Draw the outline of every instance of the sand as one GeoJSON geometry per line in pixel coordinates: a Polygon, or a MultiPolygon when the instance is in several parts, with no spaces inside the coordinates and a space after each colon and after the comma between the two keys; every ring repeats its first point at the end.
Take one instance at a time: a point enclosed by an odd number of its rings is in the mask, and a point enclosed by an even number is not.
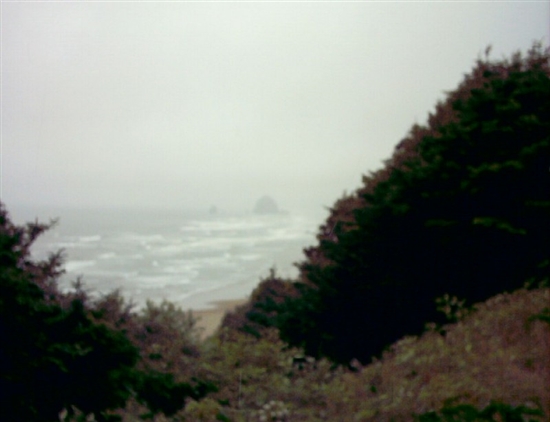
{"type": "Polygon", "coordinates": [[[210,309],[204,309],[192,310],[193,315],[198,319],[197,326],[203,329],[202,336],[201,336],[203,340],[213,334],[220,325],[223,318],[226,312],[233,310],[238,306],[246,302],[246,299],[237,299],[235,300],[222,300],[211,302],[212,308],[210,309]]]}

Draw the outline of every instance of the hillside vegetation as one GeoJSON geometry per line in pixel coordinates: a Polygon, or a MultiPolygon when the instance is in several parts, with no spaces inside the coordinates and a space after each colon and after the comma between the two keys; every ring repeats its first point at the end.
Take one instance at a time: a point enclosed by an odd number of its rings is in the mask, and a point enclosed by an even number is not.
{"type": "Polygon", "coordinates": [[[40,262],[31,259],[30,246],[50,225],[36,223],[14,226],[4,205],[0,203],[0,389],[3,400],[0,412],[1,421],[241,421],[547,421],[550,417],[550,242],[550,52],[536,44],[526,55],[498,61],[480,59],[458,88],[436,107],[425,126],[414,126],[382,169],[364,177],[362,187],[337,201],[319,231],[318,244],[305,250],[298,280],[281,280],[274,270],[261,282],[246,304],[226,316],[217,333],[203,342],[194,316],[165,301],[135,313],[117,291],[93,301],[78,280],[72,293],[61,293],[56,283],[63,270],[59,252],[40,262]]]}
{"type": "Polygon", "coordinates": [[[354,358],[366,363],[381,353],[384,347],[407,334],[420,334],[427,321],[444,322],[433,303],[446,294],[464,301],[467,306],[501,292],[520,288],[528,280],[547,278],[550,261],[550,67],[548,54],[534,47],[525,58],[518,54],[510,60],[492,62],[480,60],[456,90],[450,93],[429,117],[427,126],[414,126],[382,170],[364,177],[363,184],[352,196],[339,200],[319,235],[319,245],[306,251],[307,259],[301,263],[302,281],[295,285],[301,294],[282,307],[277,323],[283,338],[291,344],[304,347],[309,355],[322,356],[344,363],[354,358]],[[363,336],[355,335],[357,325],[362,327],[363,336]]]}

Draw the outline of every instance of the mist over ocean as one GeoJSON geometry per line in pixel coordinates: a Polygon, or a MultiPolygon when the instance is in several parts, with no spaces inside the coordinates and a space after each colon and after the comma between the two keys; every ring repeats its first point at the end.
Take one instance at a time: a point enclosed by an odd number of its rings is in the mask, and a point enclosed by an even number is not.
{"type": "Polygon", "coordinates": [[[263,276],[267,275],[272,266],[282,277],[294,277],[298,272],[293,264],[303,258],[302,248],[313,245],[316,229],[320,221],[310,216],[291,214],[258,215],[251,213],[224,213],[136,210],[80,210],[62,209],[51,211],[25,209],[17,213],[11,213],[18,224],[38,218],[42,222],[48,222],[50,218],[60,217],[58,223],[36,241],[32,251],[34,259],[43,259],[53,252],[63,248],[66,273],[61,277],[59,286],[63,290],[70,289],[73,282],[81,275],[86,288],[95,294],[105,294],[115,289],[120,289],[124,297],[140,307],[149,299],[157,302],[166,299],[185,308],[201,309],[212,306],[212,301],[247,297],[263,276]]]}

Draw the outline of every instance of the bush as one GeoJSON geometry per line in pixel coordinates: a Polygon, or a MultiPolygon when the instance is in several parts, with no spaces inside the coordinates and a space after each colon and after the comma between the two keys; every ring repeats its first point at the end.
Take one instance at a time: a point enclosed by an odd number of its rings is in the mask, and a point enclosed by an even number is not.
{"type": "Polygon", "coordinates": [[[34,262],[30,256],[30,248],[34,240],[50,226],[36,223],[21,228],[12,224],[2,203],[0,203],[0,361],[0,389],[3,393],[3,403],[0,407],[0,420],[55,421],[61,412],[70,420],[93,414],[98,421],[115,420],[120,417],[110,411],[125,407],[128,399],[132,398],[148,406],[150,416],[161,413],[171,416],[184,407],[187,398],[199,399],[216,390],[215,386],[193,377],[193,365],[189,364],[199,355],[199,339],[194,317],[166,301],[158,306],[150,303],[141,314],[132,313],[118,292],[113,292],[92,303],[79,280],[74,293],[64,294],[57,289],[57,278],[62,272],[60,254],[53,254],[45,262],[34,262]]]}
{"type": "MultiPolygon", "coordinates": [[[[454,406],[446,406],[438,412],[429,412],[419,415],[414,419],[418,422],[452,422],[456,421],[467,422],[481,422],[485,421],[492,422],[498,422],[502,421],[509,422],[524,422],[528,416],[543,416],[542,411],[524,406],[513,406],[506,404],[497,402],[493,402],[484,409],[479,410],[474,406],[466,404],[454,406]]],[[[534,421],[533,418],[528,420],[534,421]]]]}
{"type": "Polygon", "coordinates": [[[435,300],[447,294],[459,298],[464,308],[500,292],[520,288],[528,280],[542,280],[548,277],[550,249],[550,212],[548,167],[550,162],[550,54],[536,45],[525,58],[517,54],[509,61],[480,61],[458,90],[449,94],[447,102],[438,106],[427,127],[414,127],[409,138],[401,143],[384,170],[365,178],[365,184],[356,194],[339,202],[340,206],[357,205],[355,209],[343,212],[341,220],[335,220],[329,234],[321,233],[318,249],[308,250],[308,255],[316,258],[301,264],[303,281],[296,285],[302,296],[288,301],[280,310],[278,324],[283,339],[296,346],[303,346],[308,354],[328,357],[338,362],[347,362],[354,358],[366,363],[390,344],[406,334],[420,334],[428,321],[443,322],[436,309],[435,300]]]}
{"type": "Polygon", "coordinates": [[[224,317],[221,326],[233,329],[259,337],[264,329],[277,326],[281,305],[289,298],[298,297],[298,291],[294,285],[290,280],[285,280],[278,277],[274,268],[272,268],[267,277],[262,280],[252,293],[248,301],[231,312],[228,312],[224,317]]]}
{"type": "Polygon", "coordinates": [[[106,410],[122,406],[130,395],[134,374],[133,370],[139,355],[137,348],[121,333],[94,322],[89,316],[81,299],[72,299],[65,307],[53,300],[62,296],[56,289],[55,278],[60,272],[58,255],[53,255],[48,262],[33,263],[28,253],[31,243],[48,226],[31,224],[24,228],[13,226],[4,208],[0,203],[0,337],[2,346],[0,350],[0,389],[3,393],[3,403],[0,409],[0,420],[55,421],[62,410],[74,406],[86,413],[95,413],[99,419],[106,410]],[[40,286],[47,287],[48,295],[40,286]]]}

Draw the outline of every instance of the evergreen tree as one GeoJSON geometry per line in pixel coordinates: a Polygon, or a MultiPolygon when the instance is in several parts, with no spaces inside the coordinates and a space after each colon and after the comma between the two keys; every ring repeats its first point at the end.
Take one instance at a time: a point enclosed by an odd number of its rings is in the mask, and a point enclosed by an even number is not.
{"type": "Polygon", "coordinates": [[[81,299],[74,298],[65,306],[55,299],[61,296],[56,290],[55,279],[61,273],[59,255],[54,255],[47,261],[35,263],[30,258],[29,251],[32,241],[49,226],[33,223],[21,228],[12,224],[2,204],[0,205],[0,389],[3,398],[0,408],[0,419],[8,421],[57,421],[59,412],[74,406],[86,413],[95,413],[100,420],[104,411],[123,406],[131,393],[131,385],[135,377],[133,369],[139,355],[138,351],[122,333],[108,328],[91,320],[81,299]]]}
{"type": "MultiPolygon", "coordinates": [[[[0,421],[50,422],[59,420],[59,412],[66,411],[70,414],[76,409],[86,415],[93,414],[97,421],[120,420],[111,410],[123,408],[130,396],[149,407],[152,415],[162,412],[170,416],[183,408],[188,396],[197,400],[216,389],[214,385],[192,378],[190,383],[177,381],[172,373],[156,371],[142,355],[147,349],[147,334],[141,343],[135,339],[136,333],[152,331],[154,307],[148,306],[149,313],[141,317],[130,313],[116,293],[108,296],[97,303],[91,303],[86,293],[80,289],[73,293],[62,294],[57,287],[58,276],[62,273],[60,253],[53,254],[46,261],[36,262],[31,259],[30,249],[34,240],[51,226],[32,222],[22,227],[12,224],[2,203],[0,203],[0,390],[2,397],[0,421]]],[[[182,346],[188,339],[171,337],[170,342],[182,346]]],[[[157,311],[168,318],[171,307],[157,311]]],[[[194,351],[185,348],[179,352],[194,351]]],[[[184,329],[181,336],[190,331],[184,329]]]]}
{"type": "Polygon", "coordinates": [[[322,236],[315,252],[324,259],[309,260],[301,265],[304,282],[297,285],[303,294],[297,299],[289,299],[279,320],[282,337],[292,344],[304,346],[309,354],[326,356],[343,363],[355,357],[364,362],[404,335],[421,333],[426,322],[440,320],[435,307],[435,299],[447,293],[472,302],[481,301],[497,293],[521,287],[529,279],[542,279],[548,276],[550,248],[550,55],[536,45],[525,59],[517,54],[509,61],[494,62],[480,61],[465,81],[430,118],[428,127],[414,127],[409,138],[403,141],[382,171],[365,178],[365,185],[355,194],[362,199],[352,211],[353,218],[334,222],[331,236],[322,236]]]}

